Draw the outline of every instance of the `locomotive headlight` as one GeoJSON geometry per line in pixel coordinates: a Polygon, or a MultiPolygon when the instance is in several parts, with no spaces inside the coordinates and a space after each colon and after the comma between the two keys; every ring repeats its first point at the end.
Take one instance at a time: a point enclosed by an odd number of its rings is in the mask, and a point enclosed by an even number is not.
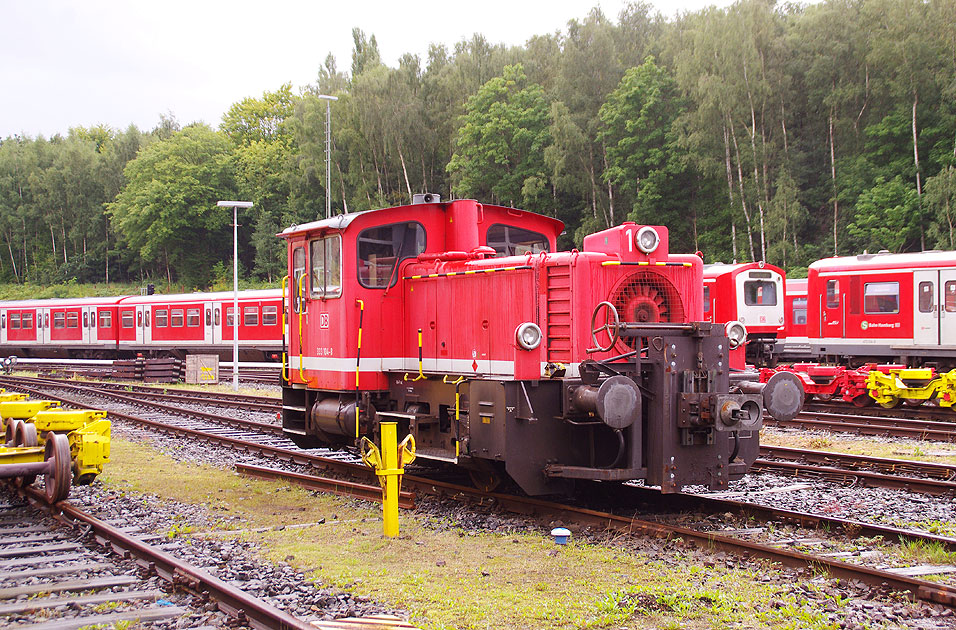
{"type": "Polygon", "coordinates": [[[542,332],[538,325],[532,322],[525,322],[518,326],[515,333],[517,344],[525,350],[532,350],[538,347],[542,339],[542,332]]]}
{"type": "Polygon", "coordinates": [[[745,342],[747,335],[746,327],[741,322],[731,321],[726,324],[725,329],[726,334],[729,339],[729,344],[731,349],[735,349],[745,342]]]}
{"type": "Polygon", "coordinates": [[[635,241],[638,248],[645,254],[650,254],[656,250],[660,243],[660,236],[654,228],[649,226],[643,226],[637,233],[635,237],[635,241]]]}

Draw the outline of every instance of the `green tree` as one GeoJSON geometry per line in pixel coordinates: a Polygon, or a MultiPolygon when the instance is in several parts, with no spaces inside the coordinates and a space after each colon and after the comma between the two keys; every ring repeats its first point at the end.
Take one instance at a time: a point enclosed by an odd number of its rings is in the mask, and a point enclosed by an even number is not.
{"type": "Polygon", "coordinates": [[[529,84],[520,64],[505,67],[502,75],[486,82],[468,102],[457,137],[457,149],[447,167],[453,178],[455,193],[509,205],[518,205],[533,210],[543,210],[540,194],[542,182],[548,181],[548,174],[542,154],[551,142],[549,126],[549,108],[540,85],[529,84]]]}
{"type": "Polygon", "coordinates": [[[165,271],[167,282],[172,283],[174,276],[189,286],[204,286],[212,276],[212,267],[215,262],[228,256],[228,228],[232,219],[228,212],[216,207],[217,200],[234,198],[236,191],[234,160],[228,138],[204,125],[191,125],[167,139],[149,145],[127,165],[125,173],[128,183],[108,209],[115,230],[129,248],[139,255],[143,261],[165,271]]]}
{"type": "Polygon", "coordinates": [[[905,184],[902,176],[898,175],[888,182],[879,176],[874,186],[860,195],[857,201],[855,220],[848,225],[848,231],[858,248],[873,251],[884,249],[894,252],[900,252],[918,245],[920,236],[919,221],[915,220],[919,212],[919,199],[915,188],[905,184]]]}

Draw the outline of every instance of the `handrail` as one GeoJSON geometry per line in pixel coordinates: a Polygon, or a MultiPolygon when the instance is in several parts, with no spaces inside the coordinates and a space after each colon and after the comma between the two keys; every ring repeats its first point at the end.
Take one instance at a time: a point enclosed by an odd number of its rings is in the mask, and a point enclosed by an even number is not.
{"type": "Polygon", "coordinates": [[[298,366],[299,375],[303,382],[306,382],[306,378],[304,374],[304,361],[302,347],[302,328],[303,316],[306,309],[304,303],[302,293],[303,285],[306,275],[303,273],[299,278],[297,285],[297,291],[296,298],[300,301],[299,318],[299,368],[298,366]]]}
{"type": "MultiPolygon", "coordinates": [[[[285,307],[286,289],[287,283],[289,279],[289,275],[285,275],[282,279],[281,284],[282,306],[282,316],[281,320],[282,338],[282,364],[281,373],[283,382],[289,383],[289,375],[287,361],[286,324],[286,314],[285,307]]],[[[300,344],[301,346],[301,337],[300,344]]]]}

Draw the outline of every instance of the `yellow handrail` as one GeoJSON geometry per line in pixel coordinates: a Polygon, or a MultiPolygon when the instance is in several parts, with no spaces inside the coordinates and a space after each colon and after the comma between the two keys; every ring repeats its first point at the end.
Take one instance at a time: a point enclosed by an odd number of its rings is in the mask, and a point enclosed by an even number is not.
{"type": "Polygon", "coordinates": [[[356,361],[355,386],[356,391],[355,414],[355,436],[357,440],[360,434],[359,417],[359,385],[360,363],[362,336],[362,330],[364,315],[364,301],[360,299],[356,299],[356,304],[360,309],[360,315],[358,331],[356,361]]]}

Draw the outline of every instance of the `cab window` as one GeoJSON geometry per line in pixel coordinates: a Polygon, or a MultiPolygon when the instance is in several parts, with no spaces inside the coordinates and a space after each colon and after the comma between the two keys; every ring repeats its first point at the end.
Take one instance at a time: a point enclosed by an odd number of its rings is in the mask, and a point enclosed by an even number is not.
{"type": "Polygon", "coordinates": [[[311,272],[311,297],[316,298],[332,298],[341,296],[342,291],[341,280],[341,237],[338,233],[329,236],[311,241],[310,246],[311,272]]]}
{"type": "Polygon", "coordinates": [[[550,252],[548,239],[545,235],[525,229],[502,224],[496,224],[489,227],[486,236],[486,244],[494,249],[499,257],[519,255],[529,253],[550,252]]]}
{"type": "Polygon", "coordinates": [[[894,313],[898,313],[900,304],[899,295],[899,282],[875,282],[875,283],[864,283],[864,313],[869,314],[894,313]]]}
{"type": "Polygon", "coordinates": [[[426,249],[426,238],[423,226],[416,222],[405,222],[366,229],[360,233],[357,240],[358,252],[358,278],[361,285],[367,288],[386,288],[394,285],[397,280],[397,264],[405,259],[415,257],[426,249]]]}
{"type": "Polygon", "coordinates": [[[777,298],[776,285],[771,281],[759,281],[752,280],[744,282],[744,295],[745,305],[750,306],[775,306],[777,303],[777,298]]]}
{"type": "Polygon", "coordinates": [[[703,290],[703,312],[708,314],[711,310],[710,293],[710,286],[705,286],[703,290]]]}

